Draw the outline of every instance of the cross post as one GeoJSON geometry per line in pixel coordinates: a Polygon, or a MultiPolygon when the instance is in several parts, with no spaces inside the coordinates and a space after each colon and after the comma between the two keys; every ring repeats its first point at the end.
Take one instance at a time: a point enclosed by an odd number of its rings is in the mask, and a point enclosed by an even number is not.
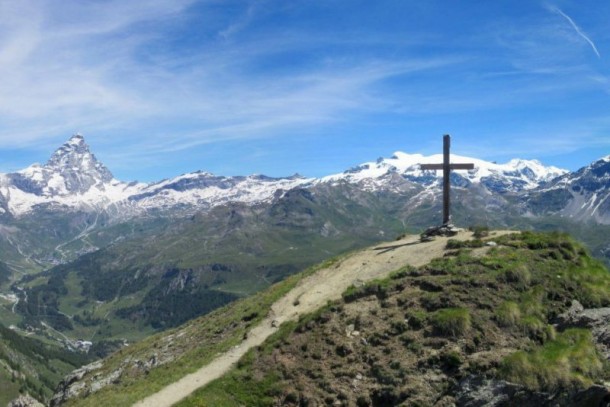
{"type": "Polygon", "coordinates": [[[443,140],[443,164],[420,164],[421,170],[443,170],[443,226],[449,225],[451,221],[450,208],[450,174],[452,170],[469,170],[474,169],[474,164],[470,163],[458,164],[450,164],[450,135],[444,135],[443,140]]]}

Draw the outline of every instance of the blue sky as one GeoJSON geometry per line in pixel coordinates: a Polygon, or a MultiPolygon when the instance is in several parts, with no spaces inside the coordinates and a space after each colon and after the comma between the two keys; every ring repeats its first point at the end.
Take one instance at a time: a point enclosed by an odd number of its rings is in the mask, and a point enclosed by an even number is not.
{"type": "Polygon", "coordinates": [[[538,159],[544,163],[574,170],[610,153],[610,1],[574,1],[496,0],[492,1],[324,0],[61,0],[0,0],[0,172],[14,171],[35,162],[45,162],[54,149],[74,133],[81,132],[94,151],[119,179],[151,181],[199,169],[225,175],[260,173],[279,177],[297,172],[309,176],[328,175],[397,151],[428,154],[440,152],[443,133],[452,133],[454,153],[503,162],[515,157],[538,159]]]}

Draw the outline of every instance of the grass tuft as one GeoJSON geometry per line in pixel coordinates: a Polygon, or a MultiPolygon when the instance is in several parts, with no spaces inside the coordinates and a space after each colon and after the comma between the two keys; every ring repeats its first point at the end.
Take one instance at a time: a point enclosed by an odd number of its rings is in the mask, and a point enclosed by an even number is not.
{"type": "Polygon", "coordinates": [[[592,379],[601,374],[604,368],[603,360],[598,353],[592,340],[591,334],[588,330],[573,328],[559,334],[556,339],[548,342],[543,346],[538,347],[531,352],[519,351],[505,358],[502,363],[499,372],[501,377],[511,382],[522,384],[531,390],[554,391],[561,388],[582,388],[590,384],[592,379]]]}
{"type": "Polygon", "coordinates": [[[510,301],[505,301],[497,309],[495,317],[498,324],[503,327],[509,327],[516,326],[520,322],[521,316],[521,312],[517,303],[510,301]]]}
{"type": "Polygon", "coordinates": [[[456,336],[460,336],[466,333],[471,328],[471,319],[469,311],[464,308],[446,308],[436,311],[431,318],[431,323],[436,332],[442,335],[456,336]]]}

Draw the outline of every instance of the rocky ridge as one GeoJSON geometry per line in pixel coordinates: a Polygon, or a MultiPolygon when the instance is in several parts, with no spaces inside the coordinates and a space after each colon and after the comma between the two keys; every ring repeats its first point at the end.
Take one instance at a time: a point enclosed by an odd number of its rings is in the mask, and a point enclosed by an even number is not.
{"type": "Polygon", "coordinates": [[[604,224],[610,224],[610,154],[573,173],[567,173],[555,179],[536,194],[535,199],[540,199],[544,201],[553,203],[552,209],[563,216],[578,221],[593,221],[604,224]]]}

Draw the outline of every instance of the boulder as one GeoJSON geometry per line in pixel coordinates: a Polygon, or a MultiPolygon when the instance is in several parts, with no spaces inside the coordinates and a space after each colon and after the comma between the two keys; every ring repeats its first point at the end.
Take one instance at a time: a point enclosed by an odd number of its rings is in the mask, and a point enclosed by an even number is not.
{"type": "Polygon", "coordinates": [[[21,395],[17,398],[8,403],[7,407],[44,407],[44,405],[34,398],[27,394],[23,395],[21,395]]]}
{"type": "Polygon", "coordinates": [[[590,329],[593,337],[599,348],[606,358],[610,360],[610,307],[590,309],[585,309],[577,300],[573,300],[570,308],[564,313],[559,315],[554,322],[558,330],[563,330],[572,327],[577,327],[590,329]]]}

